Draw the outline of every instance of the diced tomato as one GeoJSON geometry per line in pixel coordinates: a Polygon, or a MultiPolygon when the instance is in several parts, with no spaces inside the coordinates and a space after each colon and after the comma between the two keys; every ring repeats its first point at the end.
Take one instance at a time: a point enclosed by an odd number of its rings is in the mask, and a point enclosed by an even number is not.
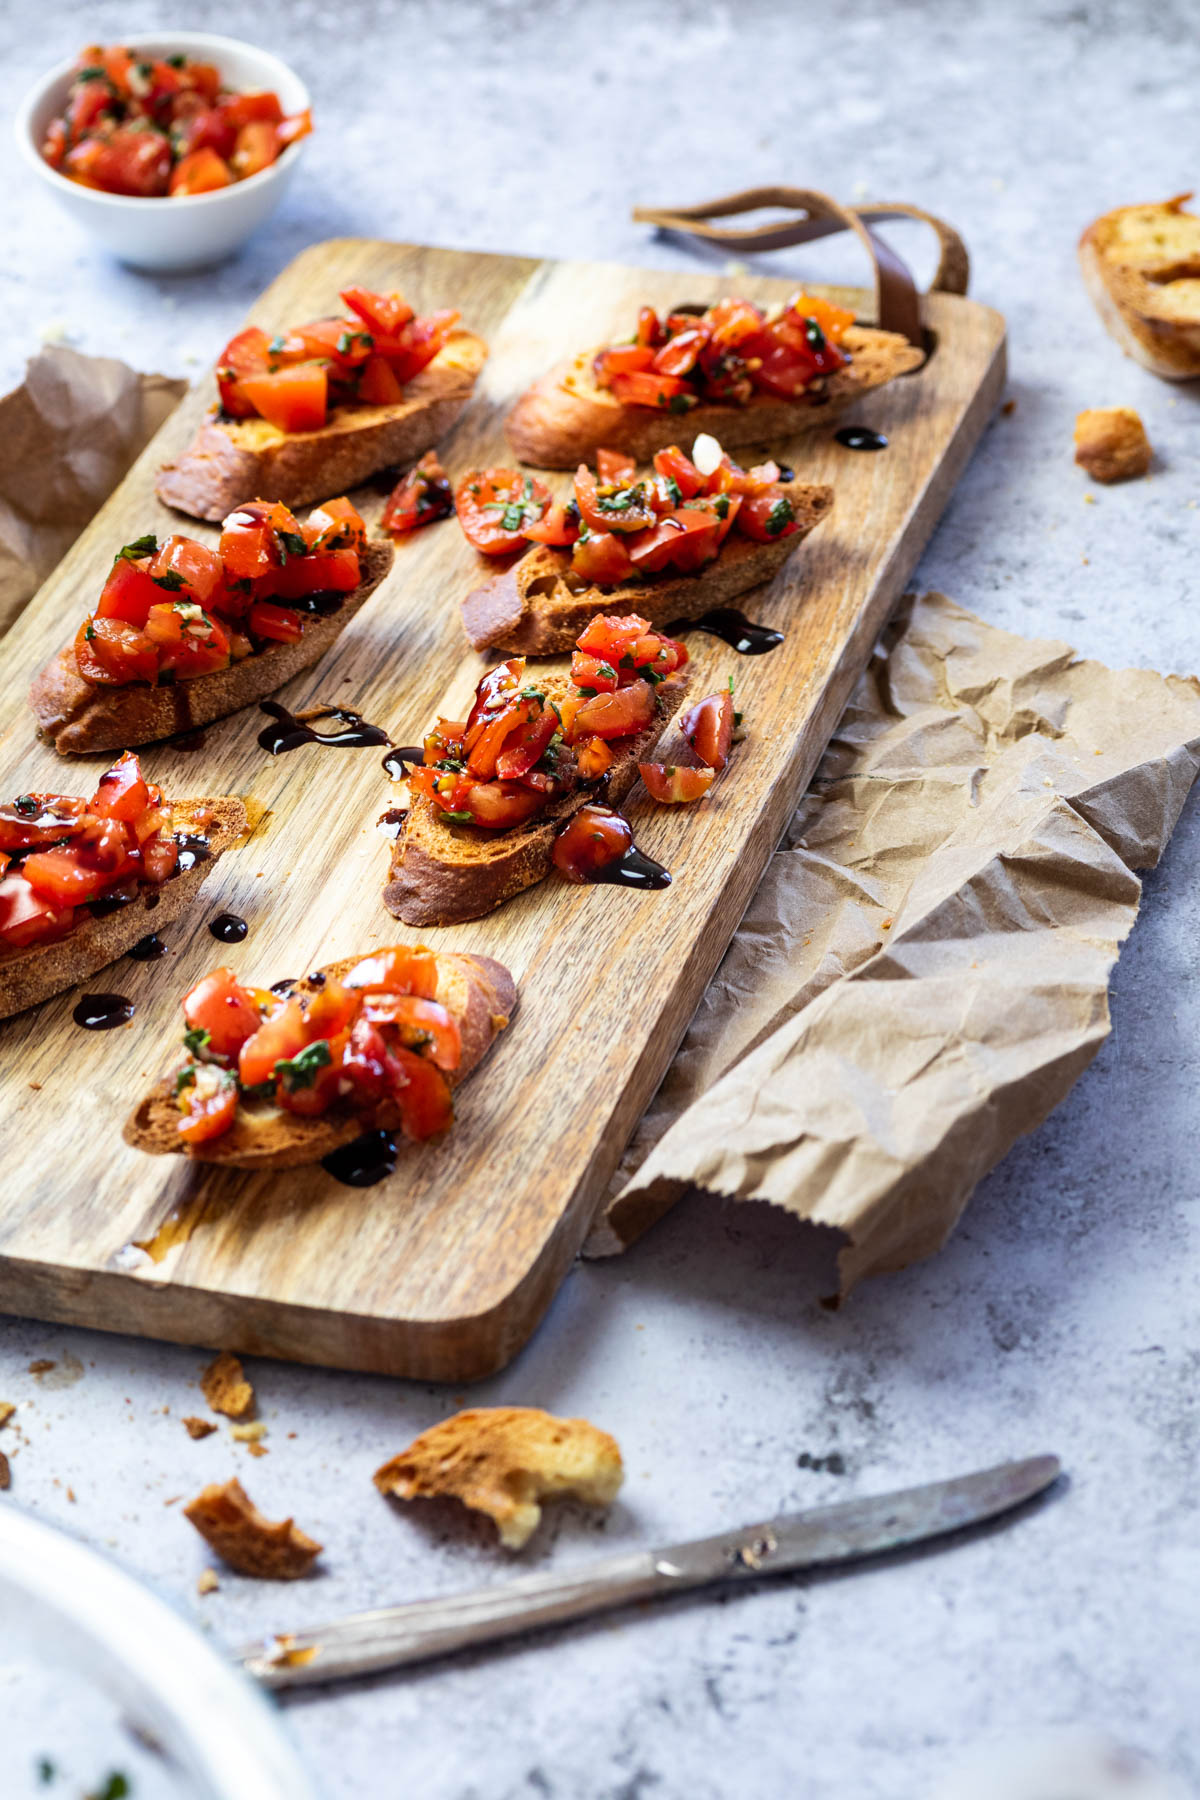
{"type": "Polygon", "coordinates": [[[153,607],[147,618],[146,635],[157,648],[160,667],[173,669],[180,679],[189,679],[227,667],[230,661],[229,633],[213,615],[191,602],[173,602],[153,607]]]}
{"type": "Polygon", "coordinates": [[[515,657],[496,665],[483,676],[477,685],[473,705],[463,728],[460,741],[469,750],[492,714],[509,705],[516,699],[525,670],[525,658],[515,657]]]}
{"type": "Polygon", "coordinates": [[[242,378],[267,372],[271,361],[269,348],[271,341],[266,332],[256,327],[251,327],[239,333],[227,344],[216,365],[216,377],[222,409],[231,417],[254,416],[255,408],[241,391],[242,378]]]}
{"type": "Polygon", "coordinates": [[[764,314],[751,303],[740,299],[724,299],[709,309],[705,317],[711,329],[714,341],[723,350],[733,350],[758,333],[761,328],[764,314]]]}
{"type": "Polygon", "coordinates": [[[113,113],[115,96],[105,80],[93,79],[75,82],[68,102],[64,121],[57,121],[62,126],[66,140],[77,143],[91,131],[103,115],[113,113]]]}
{"type": "Polygon", "coordinates": [[[648,306],[639,307],[636,335],[636,341],[639,346],[655,347],[662,342],[663,332],[656,311],[648,306]]]}
{"type": "Polygon", "coordinates": [[[212,1093],[195,1081],[183,1087],[180,1096],[181,1105],[185,1108],[179,1121],[178,1132],[189,1146],[210,1141],[226,1133],[234,1122],[240,1092],[231,1071],[221,1071],[220,1084],[212,1093]]]}
{"type": "Polygon", "coordinates": [[[260,172],[276,161],[280,148],[276,126],[267,120],[255,120],[241,126],[238,131],[234,150],[230,159],[230,165],[238,179],[245,179],[260,172]]]}
{"type": "Polygon", "coordinates": [[[120,871],[120,864],[111,872],[83,860],[79,849],[73,843],[63,847],[33,852],[26,857],[21,866],[23,875],[35,892],[57,908],[73,908],[98,897],[111,882],[114,874],[120,871]]]}
{"type": "Polygon", "coordinates": [[[498,758],[508,739],[513,736],[537,714],[537,702],[522,701],[489,716],[481,731],[474,737],[467,760],[467,773],[477,779],[489,779],[497,773],[498,758]]]}
{"type": "Polygon", "coordinates": [[[164,596],[162,588],[155,582],[151,571],[154,557],[133,558],[123,550],[115,560],[100,597],[96,610],[97,616],[118,619],[137,627],[144,627],[150,607],[161,602],[164,596]]]}
{"type": "MultiPolygon", "coordinates": [[[[204,607],[224,585],[224,571],[221,559],[217,552],[193,539],[177,534],[167,539],[149,564],[149,573],[156,586],[154,605],[164,598],[164,589],[177,593],[182,600],[194,600],[204,607]]],[[[134,618],[133,623],[145,623],[134,618]]]]}
{"type": "Polygon", "coordinates": [[[256,1029],[238,1047],[238,1073],[243,1086],[254,1086],[272,1079],[278,1062],[293,1059],[305,1046],[309,1039],[304,1013],[298,999],[291,997],[269,1018],[261,1020],[256,1016],[256,1029]]]}
{"type": "Polygon", "coordinates": [[[552,708],[547,706],[535,709],[533,715],[507,737],[502,750],[496,759],[495,772],[502,780],[517,780],[530,772],[542,756],[559,727],[559,721],[552,708]]]}
{"type": "Polygon", "coordinates": [[[541,520],[524,526],[524,535],[529,541],[555,547],[565,547],[575,544],[580,534],[580,524],[577,506],[572,502],[554,500],[541,520]]]}
{"type": "Polygon", "coordinates": [[[64,169],[110,192],[133,197],[150,197],[166,195],[172,163],[171,147],[166,136],[154,130],[118,128],[105,138],[86,137],[66,153],[64,169]]]}
{"type": "Polygon", "coordinates": [[[66,122],[61,118],[55,118],[48,127],[41,148],[41,154],[50,166],[57,169],[61,167],[68,144],[68,136],[66,122]]]}
{"type": "Polygon", "coordinates": [[[121,620],[93,616],[82,623],[77,634],[74,647],[77,666],[83,679],[95,685],[121,685],[136,681],[156,682],[160,669],[157,649],[147,633],[121,620]]]}
{"type": "Polygon", "coordinates": [[[613,533],[599,530],[580,537],[572,551],[572,569],[587,582],[602,587],[614,586],[634,575],[635,569],[626,545],[613,533]]]}
{"type": "Polygon", "coordinates": [[[414,310],[400,294],[396,293],[386,296],[358,287],[350,287],[340,292],[340,298],[366,325],[369,331],[383,338],[396,337],[402,328],[414,319],[414,310]]]}
{"type": "Polygon", "coordinates": [[[732,743],[735,720],[732,693],[726,689],[706,697],[681,715],[679,725],[682,734],[703,763],[715,771],[723,770],[727,763],[732,743]]]}
{"type": "Polygon", "coordinates": [[[221,85],[220,73],[216,65],[189,61],[178,72],[179,81],[185,90],[197,92],[209,105],[216,101],[221,85]]]}
{"type": "Polygon", "coordinates": [[[655,471],[676,482],[681,498],[685,501],[700,492],[705,485],[705,478],[678,446],[671,446],[656,453],[653,460],[655,471]]]}
{"type": "Polygon", "coordinates": [[[650,348],[639,345],[622,345],[602,350],[594,359],[593,370],[597,386],[610,387],[615,377],[648,372],[652,370],[655,352],[650,348]]]}
{"type": "Polygon", "coordinates": [[[373,339],[357,321],[353,322],[340,317],[331,317],[294,327],[287,335],[289,341],[294,338],[303,345],[305,357],[320,359],[325,358],[334,360],[348,368],[360,367],[373,355],[373,339]]]}
{"type": "Polygon", "coordinates": [[[618,670],[611,662],[577,649],[573,654],[571,664],[571,678],[578,687],[595,691],[615,691],[619,684],[618,670]]]}
{"type": "Polygon", "coordinates": [[[320,593],[344,593],[352,591],[359,584],[360,576],[359,554],[355,549],[344,548],[327,551],[314,551],[304,555],[289,555],[286,565],[271,571],[263,581],[263,593],[285,600],[294,600],[320,593]]]}
{"type": "Polygon", "coordinates": [[[178,846],[173,838],[157,836],[142,844],[142,876],[151,883],[159,884],[168,879],[174,872],[178,862],[178,846]]]}
{"type": "Polygon", "coordinates": [[[491,782],[479,782],[471,786],[466,805],[476,825],[489,829],[507,829],[523,823],[539,811],[544,802],[538,793],[512,782],[495,781],[491,782]]]}
{"type": "Polygon", "coordinates": [[[283,120],[283,110],[277,94],[271,91],[254,91],[231,95],[221,103],[221,109],[229,123],[237,130],[250,123],[261,122],[276,126],[283,120]]]}
{"type": "Polygon", "coordinates": [[[655,716],[654,688],[650,682],[639,679],[615,692],[600,693],[585,701],[574,717],[572,735],[580,738],[594,736],[610,739],[639,732],[652,722],[655,716]]]}
{"type": "Polygon", "coordinates": [[[534,477],[506,468],[494,468],[486,471],[471,471],[464,477],[455,494],[455,507],[464,533],[472,545],[484,555],[505,555],[524,546],[526,526],[541,519],[549,507],[551,496],[545,485],[534,477]]]}
{"type": "Polygon", "coordinates": [[[310,361],[285,366],[274,372],[244,376],[239,381],[239,392],[262,417],[282,431],[291,433],[320,429],[327,422],[328,402],[328,376],[324,364],[310,361]]]}
{"type": "MultiPolygon", "coordinates": [[[[303,535],[309,551],[328,551],[347,548],[360,552],[366,548],[366,525],[356,509],[344,496],[326,501],[312,511],[305,525],[303,535]]],[[[431,452],[418,467],[436,461],[436,454],[431,452]]]]}
{"type": "Polygon", "coordinates": [[[203,146],[190,152],[181,159],[171,174],[168,191],[171,196],[185,196],[214,192],[233,184],[235,176],[228,163],[211,147],[203,146]]]}
{"type": "Polygon", "coordinates": [[[277,126],[277,137],[280,150],[310,134],[313,129],[311,110],[307,108],[296,114],[287,116],[277,126]]]}
{"type": "Polygon", "coordinates": [[[574,482],[575,497],[583,522],[593,531],[619,533],[624,536],[640,531],[654,524],[656,516],[645,484],[635,483],[622,487],[600,486],[585,464],[580,464],[574,482]]]}
{"type": "Polygon", "coordinates": [[[372,354],[366,362],[358,385],[358,397],[363,403],[379,405],[393,405],[403,399],[403,388],[392,367],[382,355],[372,354]]]}
{"type": "Polygon", "coordinates": [[[655,354],[653,366],[655,373],[678,377],[687,375],[694,369],[701,353],[709,341],[709,330],[702,323],[694,322],[691,326],[676,333],[655,354]]]}
{"type": "Polygon", "coordinates": [[[592,618],[577,639],[578,650],[617,661],[650,629],[647,620],[638,615],[599,614],[592,618]]]}
{"type": "Polygon", "coordinates": [[[438,355],[450,336],[461,315],[455,310],[442,309],[426,316],[415,318],[403,327],[395,339],[381,338],[376,341],[376,349],[387,358],[401,383],[408,383],[438,355]]]}
{"type": "Polygon", "coordinates": [[[641,405],[657,409],[684,412],[696,404],[696,396],[687,382],[680,378],[651,372],[639,373],[613,374],[610,385],[613,396],[623,405],[641,405]]]}
{"type": "Polygon", "coordinates": [[[776,490],[768,490],[764,493],[743,499],[738,516],[738,530],[754,541],[768,543],[790,535],[798,530],[793,503],[786,495],[776,490]]]}
{"type": "Polygon", "coordinates": [[[127,751],[120,756],[101,778],[89,808],[92,813],[117,819],[132,824],[145,812],[149,804],[149,789],[142,775],[137,755],[127,751]]]}
{"type": "Polygon", "coordinates": [[[432,999],[389,992],[366,992],[362,999],[362,1016],[377,1026],[395,1027],[400,1042],[404,1047],[421,1052],[428,1046],[427,1054],[438,1067],[445,1070],[456,1069],[461,1059],[462,1046],[460,1030],[454,1018],[443,1005],[432,999]]]}
{"type": "Polygon", "coordinates": [[[679,509],[665,518],[630,546],[630,558],[640,573],[658,572],[672,565],[684,573],[694,572],[717,553],[719,538],[718,521],[712,513],[695,509],[679,509]]]}
{"type": "Polygon", "coordinates": [[[181,161],[186,161],[191,156],[210,150],[226,168],[235,146],[237,131],[221,108],[212,106],[195,111],[183,124],[176,128],[185,153],[181,161]]]}
{"type": "Polygon", "coordinates": [[[268,601],[255,601],[250,607],[247,617],[248,629],[254,636],[276,642],[287,643],[298,643],[303,635],[303,619],[294,609],[274,604],[268,601]]]}
{"type": "Polygon", "coordinates": [[[387,502],[381,521],[384,529],[395,534],[401,534],[424,526],[454,511],[454,498],[447,477],[435,451],[429,451],[397,484],[387,502]]]}
{"type": "Polygon", "coordinates": [[[613,753],[604,739],[599,737],[592,737],[588,742],[578,749],[576,758],[579,775],[584,781],[594,781],[599,779],[611,765],[613,758],[613,753]]]}
{"type": "Polygon", "coordinates": [[[0,878],[0,941],[10,948],[24,948],[40,942],[53,941],[66,935],[74,923],[75,911],[72,905],[56,905],[45,896],[36,893],[19,869],[11,869],[0,878]]]}
{"type": "Polygon", "coordinates": [[[562,876],[574,883],[583,883],[593,879],[600,870],[619,860],[633,845],[633,830],[622,816],[607,807],[588,805],[580,809],[555,839],[552,854],[553,864],[562,876]]]}
{"type": "Polygon", "coordinates": [[[385,990],[398,993],[410,993],[433,999],[437,988],[437,963],[435,954],[424,947],[394,946],[376,952],[359,962],[345,977],[344,985],[351,989],[385,990]]]}
{"type": "Polygon", "coordinates": [[[288,508],[279,503],[254,500],[243,504],[228,515],[223,522],[219,548],[219,554],[227,574],[235,579],[257,579],[282,566],[281,539],[285,555],[287,542],[293,538],[302,545],[305,541],[298,522],[288,508]]]}
{"type": "Polygon", "coordinates": [[[714,769],[652,763],[638,763],[638,771],[652,798],[661,803],[670,804],[687,803],[700,798],[709,791],[715,779],[714,769]]]}
{"type": "Polygon", "coordinates": [[[622,452],[601,448],[596,451],[596,464],[597,478],[600,484],[621,487],[629,485],[634,479],[636,472],[636,464],[635,459],[622,452]]]}
{"type": "Polygon", "coordinates": [[[18,801],[0,807],[0,851],[9,852],[40,844],[54,843],[77,832],[81,826],[86,804],[82,797],[35,793],[21,796],[18,801]]]}
{"type": "Polygon", "coordinates": [[[423,1141],[449,1128],[453,1121],[453,1104],[450,1089],[444,1075],[430,1060],[398,1046],[391,1054],[393,1062],[392,1081],[392,1098],[400,1109],[402,1128],[406,1135],[415,1141],[423,1141]]]}

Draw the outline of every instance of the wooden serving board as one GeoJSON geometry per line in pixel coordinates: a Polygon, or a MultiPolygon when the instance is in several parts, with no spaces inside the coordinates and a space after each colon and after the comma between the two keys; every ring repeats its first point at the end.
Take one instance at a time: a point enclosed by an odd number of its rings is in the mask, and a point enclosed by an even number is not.
{"type": "MultiPolygon", "coordinates": [[[[858,413],[891,439],[884,453],[852,454],[826,432],[769,448],[809,478],[834,484],[836,509],[770,586],[740,604],[787,635],[778,651],[746,659],[699,632],[690,636],[696,699],[734,676],[749,732],[710,798],[697,808],[654,808],[639,786],[628,806],[639,844],[673,871],[673,886],[653,894],[549,880],[481,922],[422,934],[439,949],[473,948],[506,961],[521,984],[519,1011],[482,1070],[461,1090],[453,1133],[433,1146],[402,1148],[393,1177],[363,1191],[339,1185],[319,1167],[261,1175],[216,1171],[126,1148],[120,1128],[136,1097],[173,1063],[180,1033],[179,996],[221,961],[263,986],[385,942],[420,941],[381,906],[389,848],[375,821],[396,798],[377,749],[304,749],[273,760],[256,745],[264,719],[254,710],[209,726],[202,747],[146,746],[142,766],[170,797],[237,792],[263,817],[249,843],[222,859],[193,910],[169,930],[169,957],[113,964],[86,985],[133,999],[137,1015],[121,1030],[88,1033],[72,1024],[76,989],[0,1026],[0,1124],[6,1160],[0,1204],[0,1310],[303,1361],[422,1378],[465,1380],[503,1367],[533,1331],[580,1246],[632,1129],[662,1076],[867,659],[1002,390],[1004,321],[964,298],[933,296],[924,305],[938,348],[925,369],[864,400],[858,413]],[[217,944],[207,922],[226,909],[250,922],[242,945],[217,944]]],[[[500,426],[512,399],[552,361],[627,331],[639,305],[716,300],[728,278],[514,258],[348,239],[311,246],[280,275],[250,315],[269,330],[332,311],[343,286],[403,290],[420,311],[453,304],[492,347],[480,391],[441,453],[453,481],[472,466],[509,460],[500,426]]],[[[469,689],[487,663],[465,648],[456,603],[479,576],[479,562],[451,520],[400,544],[392,574],[322,662],[281,692],[290,707],[340,700],[388,729],[395,743],[418,741],[451,688],[469,689]]],[[[149,530],[216,534],[167,512],[153,497],[154,471],[189,439],[213,394],[207,379],[177,410],[23,615],[4,644],[0,699],[0,790],[88,790],[107,758],[64,760],[36,741],[24,698],[29,680],[94,603],[116,547],[149,530]]],[[[775,302],[795,284],[739,277],[750,297],[775,302]]],[[[383,500],[365,491],[360,504],[373,521],[383,500]]]]}

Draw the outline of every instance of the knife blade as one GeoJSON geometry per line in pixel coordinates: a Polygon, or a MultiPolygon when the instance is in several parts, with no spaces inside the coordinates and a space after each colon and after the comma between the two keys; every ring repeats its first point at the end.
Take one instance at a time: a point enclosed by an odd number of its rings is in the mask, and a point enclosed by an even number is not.
{"type": "Polygon", "coordinates": [[[1049,1487],[1062,1471],[1057,1456],[1043,1455],[938,1482],[792,1514],[709,1537],[601,1559],[577,1571],[542,1573],[471,1591],[359,1613],[311,1629],[255,1640],[234,1653],[247,1673],[271,1688],[329,1682],[411,1664],[644,1600],[716,1584],[740,1582],[779,1573],[850,1562],[890,1552],[991,1519],[1021,1505],[1049,1487]]]}

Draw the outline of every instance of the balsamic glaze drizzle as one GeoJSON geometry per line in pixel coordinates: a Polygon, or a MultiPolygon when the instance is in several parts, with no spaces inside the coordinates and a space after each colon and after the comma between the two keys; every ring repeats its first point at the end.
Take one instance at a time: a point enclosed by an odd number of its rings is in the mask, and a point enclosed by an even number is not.
{"type": "Polygon", "coordinates": [[[834,432],[834,440],[846,448],[855,451],[879,451],[887,448],[888,440],[883,434],[863,425],[847,425],[834,432]]]}
{"type": "Polygon", "coordinates": [[[391,1134],[382,1130],[371,1130],[363,1133],[348,1143],[340,1146],[322,1159],[322,1167],[336,1180],[351,1187],[366,1187],[382,1181],[393,1173],[397,1156],[397,1146],[391,1134]]]}
{"type": "Polygon", "coordinates": [[[711,610],[697,619],[679,621],[665,627],[669,635],[677,635],[688,630],[700,630],[719,638],[741,655],[761,655],[777,648],[785,641],[783,633],[750,620],[738,608],[722,607],[711,610]]]}
{"type": "Polygon", "coordinates": [[[260,703],[260,709],[278,722],[263,728],[258,737],[260,747],[272,755],[280,755],[310,743],[330,747],[360,747],[391,744],[386,731],[364,721],[359,713],[349,708],[330,708],[326,716],[345,722],[342,729],[329,732],[319,732],[310,724],[295,716],[279,702],[267,700],[260,703]]]}
{"type": "Polygon", "coordinates": [[[377,827],[383,835],[392,840],[398,839],[410,809],[402,807],[393,807],[384,812],[377,822],[377,827]]]}
{"type": "Polygon", "coordinates": [[[179,848],[179,853],[174,874],[186,872],[194,868],[200,863],[210,858],[211,854],[209,840],[204,837],[184,834],[177,836],[176,841],[179,848]]]}
{"type": "Polygon", "coordinates": [[[135,1009],[133,1004],[126,996],[110,993],[84,994],[75,1008],[72,1015],[75,1023],[84,1029],[93,1030],[109,1030],[120,1026],[132,1019],[135,1009]]]}
{"type": "Polygon", "coordinates": [[[144,962],[156,960],[168,953],[168,946],[154,933],[149,933],[132,946],[128,953],[133,960],[144,962]]]}
{"type": "Polygon", "coordinates": [[[619,858],[596,869],[589,878],[591,882],[625,886],[643,890],[660,890],[671,885],[671,875],[665,867],[645,854],[635,845],[630,845],[619,858]]]}
{"type": "Polygon", "coordinates": [[[272,985],[270,991],[277,994],[283,995],[287,995],[294,989],[297,984],[296,978],[285,978],[272,985]]]}
{"type": "Polygon", "coordinates": [[[210,921],[208,927],[210,934],[220,941],[226,943],[240,943],[246,938],[249,928],[247,922],[241,917],[230,912],[223,912],[210,921]]]}
{"type": "Polygon", "coordinates": [[[424,746],[410,746],[398,746],[389,750],[382,760],[382,765],[389,778],[396,781],[404,779],[407,772],[407,766],[424,766],[424,746]]]}

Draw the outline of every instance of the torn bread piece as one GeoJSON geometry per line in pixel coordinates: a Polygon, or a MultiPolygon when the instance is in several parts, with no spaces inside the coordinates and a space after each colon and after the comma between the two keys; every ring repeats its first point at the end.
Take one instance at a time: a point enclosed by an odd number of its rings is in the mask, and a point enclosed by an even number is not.
{"type": "Polygon", "coordinates": [[[1185,192],[1160,203],[1131,205],[1112,210],[1087,226],[1077,250],[1084,282],[1105,326],[1126,353],[1162,378],[1185,381],[1200,376],[1200,217],[1184,208],[1192,193],[1185,192]]]}
{"type": "MultiPolygon", "coordinates": [[[[244,1418],[254,1404],[254,1391],[252,1385],[245,1377],[243,1366],[237,1356],[227,1351],[222,1351],[206,1369],[201,1381],[202,1392],[211,1410],[235,1419],[244,1418]]],[[[192,1425],[184,1421],[192,1435],[204,1435],[192,1431],[192,1425]]]]}
{"type": "Polygon", "coordinates": [[[182,1509],[185,1517],[227,1565],[243,1575],[261,1579],[292,1580],[307,1576],[324,1547],[297,1528],[291,1518],[272,1523],[255,1507],[237,1480],[233,1478],[224,1484],[211,1484],[182,1509]]]}
{"type": "Polygon", "coordinates": [[[512,1551],[521,1549],[539,1525],[542,1501],[566,1496],[602,1509],[611,1505],[623,1481],[623,1464],[616,1440],[584,1419],[563,1419],[536,1408],[504,1407],[464,1411],[434,1426],[377,1471],[373,1479],[380,1492],[399,1499],[450,1497],[494,1519],[503,1545],[512,1551]]]}
{"type": "Polygon", "coordinates": [[[1140,477],[1146,474],[1152,462],[1153,453],[1140,416],[1132,408],[1088,409],[1078,414],[1074,429],[1075,462],[1097,481],[1107,484],[1140,477]]]}

